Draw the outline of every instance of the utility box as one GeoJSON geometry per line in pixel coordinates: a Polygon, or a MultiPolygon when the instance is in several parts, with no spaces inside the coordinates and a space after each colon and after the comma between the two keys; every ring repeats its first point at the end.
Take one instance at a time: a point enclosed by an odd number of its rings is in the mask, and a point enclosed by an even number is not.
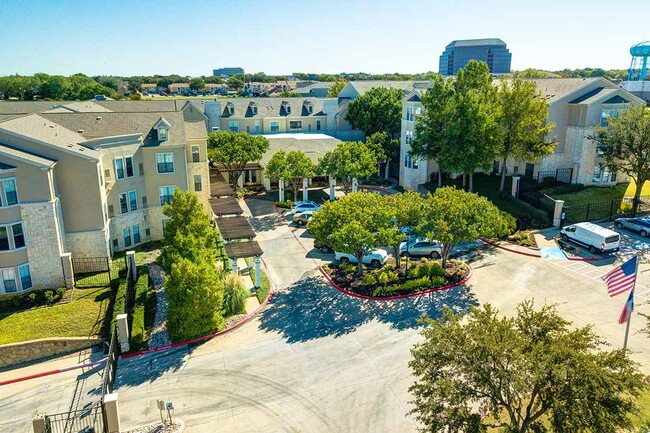
{"type": "Polygon", "coordinates": [[[118,328],[120,343],[121,352],[124,353],[128,352],[130,348],[129,342],[128,319],[128,314],[120,314],[116,316],[118,328]]]}

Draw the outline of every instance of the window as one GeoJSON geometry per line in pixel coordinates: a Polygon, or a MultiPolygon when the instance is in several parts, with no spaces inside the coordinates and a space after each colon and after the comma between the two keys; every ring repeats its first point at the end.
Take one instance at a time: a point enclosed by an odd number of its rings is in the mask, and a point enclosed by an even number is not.
{"type": "Polygon", "coordinates": [[[317,120],[316,123],[316,130],[320,131],[321,129],[321,120],[317,120]]]}
{"type": "Polygon", "coordinates": [[[601,111],[600,124],[603,128],[608,126],[609,118],[612,117],[617,118],[619,114],[618,110],[612,109],[604,109],[601,111]]]}
{"type": "Polygon", "coordinates": [[[7,269],[2,269],[2,277],[4,289],[5,293],[12,293],[17,291],[17,287],[16,282],[14,268],[9,268],[7,269]]]}
{"type": "Polygon", "coordinates": [[[140,243],[141,240],[140,235],[139,227],[138,225],[134,225],[132,229],[133,231],[133,243],[136,244],[140,243]]]}
{"type": "Polygon", "coordinates": [[[126,248],[132,244],[131,239],[130,229],[128,228],[124,228],[123,231],[124,244],[126,248]]]}
{"type": "Polygon", "coordinates": [[[113,246],[114,248],[118,248],[119,244],[119,243],[118,239],[113,239],[113,246]]]}
{"type": "Polygon", "coordinates": [[[146,228],[145,230],[145,234],[146,236],[150,236],[150,228],[146,228]]]}
{"type": "Polygon", "coordinates": [[[261,121],[258,120],[254,121],[254,129],[255,133],[259,133],[260,131],[260,122],[261,121]]]}
{"type": "Polygon", "coordinates": [[[18,267],[19,275],[21,283],[21,290],[27,290],[33,287],[33,286],[29,264],[26,264],[18,267]]]}
{"type": "Polygon", "coordinates": [[[135,190],[133,190],[128,192],[130,210],[133,211],[137,210],[138,206],[137,201],[137,195],[135,190]]]}
{"type": "Polygon", "coordinates": [[[248,184],[253,184],[257,183],[257,171],[255,170],[245,170],[244,173],[244,182],[248,184]]]}
{"type": "Polygon", "coordinates": [[[191,149],[192,158],[192,162],[200,162],[200,157],[199,146],[192,146],[191,149]]]}
{"type": "Polygon", "coordinates": [[[127,193],[120,193],[119,195],[119,199],[121,211],[121,213],[126,213],[128,212],[127,193]]]}
{"type": "Polygon", "coordinates": [[[615,171],[614,170],[611,174],[610,181],[612,182],[616,182],[617,176],[617,172],[615,171]]]}
{"type": "Polygon", "coordinates": [[[168,131],[166,127],[164,127],[160,126],[157,130],[158,138],[159,141],[166,141],[168,138],[168,131]]]}
{"type": "Polygon", "coordinates": [[[407,130],[406,130],[405,135],[405,143],[410,146],[411,143],[413,139],[413,131],[407,130]]]}
{"type": "Polygon", "coordinates": [[[292,113],[291,112],[291,106],[287,104],[286,104],[284,108],[285,108],[285,112],[288,114],[292,113]]]}
{"type": "Polygon", "coordinates": [[[7,227],[5,226],[0,226],[0,251],[6,251],[10,250],[10,247],[8,234],[7,227]]]}
{"type": "Polygon", "coordinates": [[[418,169],[418,160],[417,158],[413,158],[412,161],[412,168],[414,169],[418,169]]]}
{"type": "Polygon", "coordinates": [[[170,152],[166,153],[156,153],[157,171],[159,174],[164,173],[174,173],[174,154],[170,152]]]}
{"type": "Polygon", "coordinates": [[[175,188],[175,186],[166,186],[164,187],[160,187],[159,192],[160,190],[160,202],[161,206],[166,204],[170,204],[172,199],[175,188]]]}
{"type": "Polygon", "coordinates": [[[594,167],[594,172],[592,178],[592,182],[595,183],[600,183],[601,175],[601,169],[600,165],[596,164],[594,167]]]}
{"type": "Polygon", "coordinates": [[[291,130],[301,130],[302,128],[302,121],[298,120],[293,120],[289,122],[290,131],[291,130]]]}
{"type": "Polygon", "coordinates": [[[11,226],[12,230],[14,244],[14,248],[16,249],[24,247],[26,246],[25,240],[22,223],[18,223],[11,226]]]}
{"type": "Polygon", "coordinates": [[[142,196],[142,206],[143,208],[147,208],[148,204],[147,203],[147,198],[146,196],[142,196]]]}
{"type": "Polygon", "coordinates": [[[115,165],[116,177],[118,180],[126,178],[125,177],[124,168],[124,164],[123,159],[119,158],[115,160],[115,165]]]}
{"type": "Polygon", "coordinates": [[[14,205],[18,203],[18,198],[16,188],[15,179],[11,178],[12,179],[4,179],[3,181],[7,206],[14,205]]]}
{"type": "Polygon", "coordinates": [[[235,132],[239,132],[239,128],[238,121],[229,121],[229,127],[230,131],[235,132]]]}
{"type": "Polygon", "coordinates": [[[194,190],[196,191],[200,191],[202,190],[201,177],[200,175],[194,175],[194,190]]]}
{"type": "Polygon", "coordinates": [[[279,121],[272,121],[270,122],[271,132],[279,132],[279,121]]]}
{"type": "Polygon", "coordinates": [[[126,173],[126,177],[132,177],[134,176],[133,163],[133,158],[131,157],[126,157],[125,159],[126,173]]]}

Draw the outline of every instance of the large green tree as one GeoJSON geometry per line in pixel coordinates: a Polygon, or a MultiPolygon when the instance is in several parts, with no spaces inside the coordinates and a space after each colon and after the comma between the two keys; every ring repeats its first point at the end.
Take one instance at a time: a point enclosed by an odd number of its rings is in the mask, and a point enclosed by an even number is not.
{"type": "Polygon", "coordinates": [[[480,237],[496,237],[505,235],[511,232],[515,224],[514,218],[508,214],[498,209],[494,204],[484,197],[452,187],[444,187],[436,189],[433,195],[429,195],[424,205],[422,218],[416,229],[418,234],[441,242],[442,262],[443,268],[455,246],[462,242],[474,241],[480,237]]]}
{"type": "Polygon", "coordinates": [[[319,166],[318,171],[334,178],[343,180],[345,190],[349,190],[349,179],[362,179],[370,176],[376,171],[377,161],[376,155],[363,142],[341,142],[334,149],[327,152],[319,161],[319,166]]]}
{"type": "Polygon", "coordinates": [[[391,217],[397,234],[393,239],[394,243],[389,245],[393,247],[395,259],[399,268],[400,262],[400,257],[398,253],[400,244],[404,238],[402,230],[406,228],[413,230],[421,223],[424,213],[424,207],[425,201],[419,194],[414,191],[405,191],[404,193],[389,195],[381,198],[391,211],[392,215],[391,217]]]}
{"type": "Polygon", "coordinates": [[[205,87],[205,82],[202,78],[198,77],[199,78],[194,78],[189,82],[189,86],[191,90],[195,91],[199,91],[204,89],[205,87]]]}
{"type": "Polygon", "coordinates": [[[642,189],[645,183],[650,177],[650,111],[643,106],[629,108],[609,117],[606,126],[597,126],[593,137],[597,142],[598,150],[603,154],[607,164],[612,170],[621,171],[629,176],[635,183],[635,189],[633,205],[633,212],[636,213],[642,189]]]}
{"type": "Polygon", "coordinates": [[[398,235],[392,220],[393,213],[379,194],[373,193],[358,192],[344,197],[333,202],[326,202],[308,223],[309,229],[316,240],[329,244],[336,251],[352,254],[357,258],[359,275],[363,275],[362,257],[370,250],[385,245],[393,245],[398,235]]]}
{"type": "Polygon", "coordinates": [[[233,188],[237,189],[237,181],[241,175],[247,163],[252,162],[258,162],[269,148],[269,141],[264,137],[260,135],[254,136],[245,132],[237,133],[229,131],[220,131],[208,134],[208,155],[210,160],[222,165],[229,175],[229,182],[233,188]]]}
{"type": "Polygon", "coordinates": [[[283,179],[288,181],[293,193],[293,200],[297,200],[298,195],[298,191],[303,185],[304,179],[308,179],[315,176],[317,167],[305,153],[299,150],[294,150],[287,152],[280,150],[274,154],[266,165],[265,173],[268,178],[283,179]]]}
{"type": "Polygon", "coordinates": [[[329,93],[328,91],[327,97],[335,98],[339,96],[340,91],[344,88],[347,83],[347,81],[343,80],[338,80],[330,86],[329,93]]]}
{"type": "Polygon", "coordinates": [[[382,163],[385,167],[391,160],[398,160],[400,148],[399,140],[390,138],[386,132],[382,131],[383,132],[377,132],[366,138],[365,144],[374,154],[377,160],[377,169],[380,176],[381,176],[381,169],[382,163]]]}
{"type": "Polygon", "coordinates": [[[520,74],[516,74],[512,77],[501,80],[498,89],[498,96],[500,105],[498,121],[501,130],[498,156],[502,159],[501,172],[500,191],[504,192],[507,158],[513,158],[523,160],[535,160],[551,153],[557,144],[553,138],[549,140],[547,137],[556,125],[548,122],[548,106],[546,100],[539,94],[533,81],[524,80],[520,74]]]}
{"type": "Polygon", "coordinates": [[[621,350],[602,350],[603,342],[589,326],[576,328],[560,316],[553,305],[535,309],[531,301],[518,305],[516,317],[504,317],[488,304],[471,310],[466,317],[447,311],[440,320],[428,320],[429,325],[423,330],[424,341],[413,348],[410,364],[416,379],[410,390],[414,398],[414,413],[423,426],[423,431],[469,433],[499,431],[507,433],[546,432],[614,432],[633,427],[629,416],[636,410],[635,399],[646,386],[637,364],[627,358],[621,350]]]}
{"type": "Polygon", "coordinates": [[[392,138],[398,138],[401,130],[401,119],[402,101],[404,94],[401,89],[377,87],[371,89],[364,94],[356,98],[349,104],[346,119],[355,128],[364,131],[367,136],[384,131],[392,138]]]}
{"type": "Polygon", "coordinates": [[[40,94],[43,98],[55,100],[62,100],[68,98],[71,90],[71,83],[69,79],[60,75],[54,75],[48,77],[40,86],[40,94]]]}

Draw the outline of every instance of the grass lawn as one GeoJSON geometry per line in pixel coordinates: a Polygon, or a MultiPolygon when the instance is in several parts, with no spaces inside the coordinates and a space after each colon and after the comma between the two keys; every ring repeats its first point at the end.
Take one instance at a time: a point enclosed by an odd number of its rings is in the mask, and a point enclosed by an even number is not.
{"type": "MultiPolygon", "coordinates": [[[[256,295],[260,304],[264,302],[268,295],[270,291],[270,283],[265,271],[262,266],[260,268],[261,272],[260,277],[260,287],[256,291],[256,295]]],[[[246,258],[245,260],[252,271],[250,276],[254,279],[254,270],[255,264],[253,258],[246,258]]]]}
{"type": "Polygon", "coordinates": [[[115,291],[107,288],[74,289],[71,302],[64,304],[60,303],[49,307],[42,307],[14,312],[0,314],[0,344],[5,344],[50,337],[85,337],[95,335],[108,335],[115,297],[115,291]]]}
{"type": "MultiPolygon", "coordinates": [[[[566,206],[576,206],[590,203],[611,202],[611,200],[621,200],[626,196],[628,196],[629,184],[619,184],[612,187],[587,187],[579,191],[562,194],[553,194],[552,191],[549,195],[558,200],[564,200],[566,206]]],[[[632,188],[632,196],[634,190],[632,188]]]]}
{"type": "MultiPolygon", "coordinates": [[[[479,173],[475,173],[473,182],[474,192],[487,198],[502,210],[516,217],[521,220],[531,220],[534,227],[536,225],[543,226],[548,223],[548,217],[545,211],[541,211],[526,203],[509,196],[512,186],[512,176],[507,176],[505,182],[504,194],[499,193],[500,180],[500,176],[491,176],[479,173]]],[[[462,180],[460,177],[455,180],[447,179],[443,181],[443,186],[455,186],[460,189],[462,186],[462,180]]],[[[437,187],[437,181],[435,182],[429,182],[424,185],[427,190],[434,192],[437,187]]]]}
{"type": "MultiPolygon", "coordinates": [[[[134,247],[136,265],[138,266],[148,261],[156,254],[156,250],[160,250],[164,245],[164,241],[153,241],[134,247]]],[[[126,251],[122,251],[114,254],[113,259],[115,261],[119,259],[123,259],[126,255],[126,251]]]]}

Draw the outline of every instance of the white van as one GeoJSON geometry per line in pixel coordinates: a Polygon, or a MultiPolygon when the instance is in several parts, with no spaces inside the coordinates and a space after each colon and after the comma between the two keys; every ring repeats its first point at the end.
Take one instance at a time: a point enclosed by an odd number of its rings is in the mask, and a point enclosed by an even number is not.
{"type": "Polygon", "coordinates": [[[620,244],[620,235],[616,232],[605,228],[590,222],[583,222],[564,227],[561,231],[561,238],[566,241],[570,240],[578,244],[586,246],[593,255],[598,252],[602,253],[615,252],[619,250],[620,244]]]}

